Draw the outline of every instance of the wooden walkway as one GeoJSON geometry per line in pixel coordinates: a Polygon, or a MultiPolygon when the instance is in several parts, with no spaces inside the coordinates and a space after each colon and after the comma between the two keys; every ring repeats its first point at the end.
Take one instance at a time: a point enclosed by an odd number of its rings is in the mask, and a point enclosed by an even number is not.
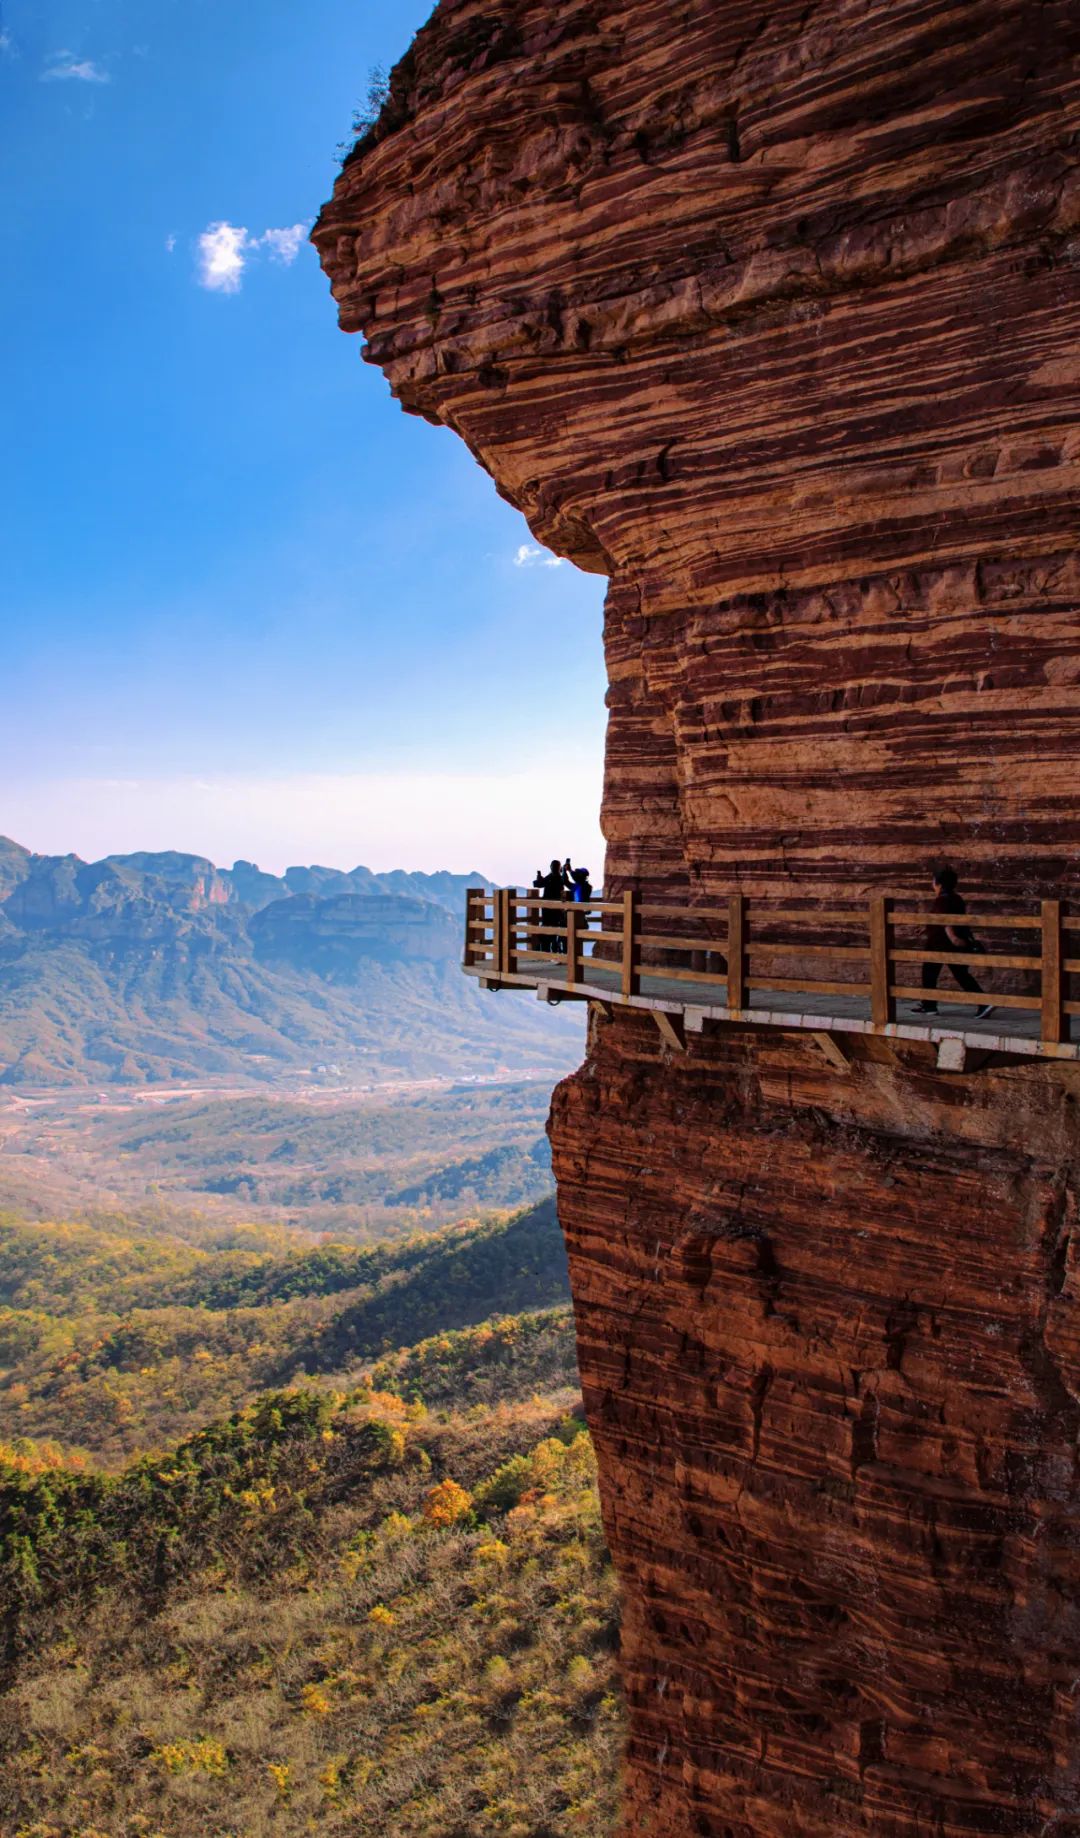
{"type": "Polygon", "coordinates": [[[479,888],[468,891],[464,970],[488,989],[531,988],[544,1000],[586,1000],[650,1011],[666,1044],[678,1049],[710,1022],[807,1030],[834,1066],[849,1064],[847,1036],[860,1034],[933,1043],[941,1069],[962,1071],[972,1051],[1076,1060],[1080,1049],[1071,1036],[1080,1001],[1071,999],[1071,978],[1080,972],[1080,923],[1052,899],[1035,912],[971,911],[958,923],[971,926],[983,950],[927,950],[925,930],[949,923],[949,916],[879,895],[866,907],[823,909],[800,903],[783,906],[734,894],[720,907],[643,903],[636,893],[560,908],[558,925],[543,923],[555,913],[551,902],[510,888],[490,892],[479,888]],[[920,987],[923,963],[970,965],[986,995],[960,991],[944,971],[936,993],[920,987]],[[937,1014],[919,1014],[914,1005],[928,996],[940,1005],[937,1014]],[[995,1005],[992,1015],[977,1020],[975,1011],[987,1001],[995,1005]]]}

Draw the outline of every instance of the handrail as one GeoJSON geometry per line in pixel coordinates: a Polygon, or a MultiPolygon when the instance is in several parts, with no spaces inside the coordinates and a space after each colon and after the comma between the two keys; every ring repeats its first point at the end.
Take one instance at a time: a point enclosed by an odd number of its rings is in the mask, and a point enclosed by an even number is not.
{"type": "Polygon", "coordinates": [[[896,1022],[896,1000],[935,999],[935,985],[903,980],[911,967],[978,965],[987,970],[1022,973],[1035,987],[977,992],[949,989],[947,999],[964,1007],[988,1001],[996,1008],[1038,1011],[1042,1045],[1055,1047],[1068,1038],[1069,1017],[1080,1012],[1080,1002],[1068,1000],[1067,976],[1080,973],[1080,959],[1065,955],[1064,933],[1080,931],[1080,916],[1063,915],[1061,900],[1043,900],[1038,913],[969,912],[956,915],[909,906],[893,896],[875,895],[867,906],[823,909],[794,907],[732,892],[724,906],[642,900],[637,891],[565,904],[557,923],[549,922],[559,902],[540,893],[472,888],[466,893],[465,966],[498,979],[518,976],[520,965],[549,964],[552,975],[541,980],[604,999],[638,997],[643,976],[726,989],[728,1011],[737,1016],[749,1007],[755,989],[841,995],[867,1001],[872,1027],[883,1030],[896,1022]],[[1038,933],[1027,950],[965,948],[918,946],[895,936],[919,926],[1038,933]],[[862,932],[859,941],[823,942],[821,934],[837,930],[862,932]],[[664,929],[648,930],[643,922],[660,919],[664,929]],[[593,962],[607,980],[589,974],[593,962]],[[770,973],[772,963],[785,970],[783,976],[770,973]]]}

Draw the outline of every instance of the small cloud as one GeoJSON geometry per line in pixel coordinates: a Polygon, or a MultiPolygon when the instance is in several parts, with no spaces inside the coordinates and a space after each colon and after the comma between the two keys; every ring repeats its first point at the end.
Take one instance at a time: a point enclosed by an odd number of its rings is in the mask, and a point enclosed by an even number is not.
{"type": "Polygon", "coordinates": [[[170,233],[165,240],[165,247],[167,252],[171,254],[175,249],[177,241],[177,237],[175,233],[170,233]]]}
{"type": "Polygon", "coordinates": [[[513,559],[516,567],[522,568],[540,566],[555,568],[563,566],[565,558],[555,556],[548,551],[527,543],[522,543],[518,548],[513,559]]]}
{"type": "Polygon", "coordinates": [[[11,32],[0,26],[0,56],[16,58],[19,54],[17,46],[11,32]]]}
{"type": "Polygon", "coordinates": [[[220,221],[209,226],[199,237],[199,284],[208,290],[234,293],[239,291],[246,258],[244,253],[250,241],[247,228],[220,221]]]}
{"type": "Polygon", "coordinates": [[[277,264],[289,266],[294,261],[307,232],[307,224],[299,223],[289,227],[268,229],[259,236],[251,236],[246,228],[222,221],[209,225],[199,238],[199,284],[213,291],[235,293],[240,290],[244,269],[252,256],[265,249],[277,264]]]}
{"type": "Polygon", "coordinates": [[[111,75],[99,65],[88,59],[78,59],[69,50],[52,53],[41,75],[41,81],[73,80],[95,84],[105,84],[111,81],[111,75]]]}
{"type": "Polygon", "coordinates": [[[268,229],[258,241],[260,245],[269,249],[272,259],[289,266],[296,258],[299,249],[307,234],[308,226],[302,222],[286,228],[268,229]]]}

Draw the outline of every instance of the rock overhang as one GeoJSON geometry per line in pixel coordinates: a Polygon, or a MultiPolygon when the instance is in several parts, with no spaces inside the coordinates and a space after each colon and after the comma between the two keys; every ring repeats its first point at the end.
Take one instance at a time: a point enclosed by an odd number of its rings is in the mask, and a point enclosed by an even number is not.
{"type": "MultiPolygon", "coordinates": [[[[612,575],[605,618],[610,707],[605,800],[609,887],[706,906],[732,886],[761,898],[922,891],[929,862],[953,854],[978,901],[1079,897],[1074,763],[1080,739],[1078,485],[1080,17],[1070,0],[1033,8],[1021,2],[623,0],[622,4],[463,1],[440,6],[417,42],[390,113],[345,169],[314,235],[348,329],[361,329],[405,407],[457,430],[547,545],[612,575]]],[[[1064,1830],[1077,1815],[1071,1687],[1080,1659],[1075,1600],[1077,1334],[1072,1264],[1080,1165],[1073,1072],[1048,1066],[939,1077],[912,1048],[882,1042],[842,1076],[798,1039],[718,1030],[666,1059],[647,1015],[593,1020],[587,1070],[556,1093],[553,1145],[608,1532],[625,1589],[624,1669],[631,1712],[627,1826],[668,1837],[843,1838],[1064,1830]]]]}

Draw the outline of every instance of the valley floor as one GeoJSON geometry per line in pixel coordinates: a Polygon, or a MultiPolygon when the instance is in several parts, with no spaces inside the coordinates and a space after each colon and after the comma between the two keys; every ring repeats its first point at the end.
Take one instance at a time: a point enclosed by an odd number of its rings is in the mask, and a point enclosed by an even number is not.
{"type": "Polygon", "coordinates": [[[459,1218],[466,1209],[523,1204],[551,1189],[550,1160],[544,1133],[552,1082],[549,1070],[512,1078],[483,1075],[467,1079],[403,1079],[365,1088],[310,1079],[285,1081],[271,1090],[233,1083],[101,1087],[96,1090],[0,1088],[0,1203],[26,1216],[100,1219],[117,1213],[148,1228],[195,1236],[235,1221],[240,1208],[246,1221],[361,1241],[459,1218]]]}

